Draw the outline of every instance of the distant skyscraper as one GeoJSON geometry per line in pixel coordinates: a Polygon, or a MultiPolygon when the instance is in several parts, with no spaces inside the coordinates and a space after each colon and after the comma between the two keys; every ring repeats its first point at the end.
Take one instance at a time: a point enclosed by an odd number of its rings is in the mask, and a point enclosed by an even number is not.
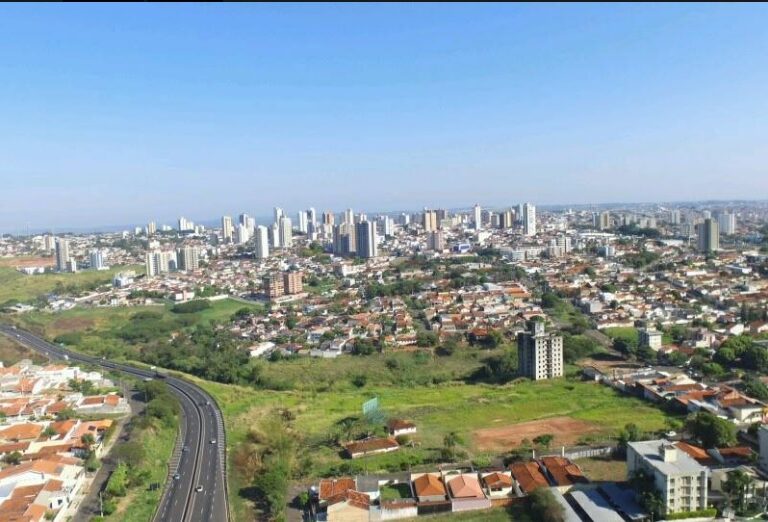
{"type": "Polygon", "coordinates": [[[298,218],[297,228],[299,232],[306,234],[308,231],[308,219],[306,211],[300,211],[297,216],[298,218]]]}
{"type": "Polygon", "coordinates": [[[335,217],[334,213],[330,211],[327,211],[323,213],[322,217],[322,221],[324,225],[333,226],[335,223],[335,217]]]}
{"type": "Polygon", "coordinates": [[[43,239],[43,247],[45,251],[50,252],[54,251],[56,248],[56,238],[52,235],[46,234],[43,239]]]}
{"type": "Polygon", "coordinates": [[[193,221],[189,220],[182,216],[178,220],[178,231],[183,232],[194,231],[195,227],[193,221]]]}
{"type": "Polygon", "coordinates": [[[365,258],[370,258],[377,257],[378,251],[377,237],[375,223],[368,221],[362,221],[355,225],[356,233],[356,253],[358,257],[365,258]]]}
{"type": "Polygon", "coordinates": [[[434,251],[439,252],[443,251],[445,248],[445,243],[443,233],[441,230],[435,230],[428,234],[427,244],[427,248],[434,251]]]}
{"type": "Polygon", "coordinates": [[[178,250],[178,269],[186,271],[193,271],[199,269],[199,260],[200,252],[198,247],[192,246],[186,246],[178,250]]]}
{"type": "Polygon", "coordinates": [[[236,229],[236,243],[240,245],[247,243],[250,239],[250,229],[244,223],[239,223],[236,229]]]}
{"type": "Polygon", "coordinates": [[[89,262],[90,268],[98,270],[104,270],[108,269],[105,260],[105,254],[103,250],[99,249],[91,249],[89,252],[89,262]]]}
{"type": "Polygon", "coordinates": [[[259,259],[266,259],[269,255],[269,244],[268,229],[264,226],[260,225],[256,227],[255,234],[255,257],[259,259]]]}
{"type": "Polygon", "coordinates": [[[707,253],[712,253],[719,250],[719,229],[718,222],[710,218],[706,218],[701,224],[697,225],[698,245],[699,252],[707,253]]]}
{"type": "Polygon", "coordinates": [[[56,241],[56,263],[57,271],[62,272],[70,271],[71,266],[70,264],[71,260],[69,248],[69,241],[59,237],[56,241]]]}
{"type": "Polygon", "coordinates": [[[611,226],[611,217],[609,212],[605,211],[595,215],[595,226],[600,230],[608,230],[611,226]]]}
{"type": "Polygon", "coordinates": [[[388,216],[379,216],[377,220],[377,232],[382,236],[392,236],[393,232],[394,224],[392,219],[388,216]]]}
{"type": "Polygon", "coordinates": [[[283,286],[285,294],[297,294],[303,292],[303,272],[299,271],[290,271],[283,274],[283,286]]]}
{"type": "Polygon", "coordinates": [[[233,235],[234,231],[233,222],[231,216],[222,216],[222,237],[225,242],[231,242],[233,239],[233,235]]]}
{"type": "Polygon", "coordinates": [[[724,234],[731,235],[736,233],[736,218],[735,214],[725,212],[721,212],[718,217],[718,221],[720,232],[724,234]]]}
{"type": "Polygon", "coordinates": [[[147,225],[147,235],[150,236],[154,236],[157,232],[157,227],[155,222],[154,221],[150,221],[147,225]]]}
{"type": "Polygon", "coordinates": [[[280,218],[284,217],[284,212],[282,208],[278,207],[274,207],[273,214],[274,212],[274,223],[278,223],[280,219],[280,218]]]}
{"type": "Polygon", "coordinates": [[[352,224],[355,222],[353,209],[349,208],[345,210],[343,218],[343,222],[345,223],[352,224]]]}
{"type": "Polygon", "coordinates": [[[675,225],[679,225],[681,221],[681,215],[680,210],[676,209],[673,209],[669,211],[669,220],[671,224],[675,225]]]}
{"type": "Polygon", "coordinates": [[[291,248],[293,243],[292,242],[292,224],[290,218],[283,216],[279,220],[278,224],[279,244],[280,248],[291,248]]]}
{"type": "Polygon", "coordinates": [[[422,223],[423,227],[426,232],[430,232],[438,229],[437,212],[433,210],[429,210],[425,209],[423,213],[422,219],[422,223]]]}
{"type": "Polygon", "coordinates": [[[306,211],[306,213],[309,225],[316,226],[317,224],[317,217],[315,208],[311,207],[306,211]]]}
{"type": "Polygon", "coordinates": [[[537,226],[536,217],[536,210],[535,206],[530,203],[525,203],[523,206],[523,218],[524,234],[527,236],[535,236],[537,232],[536,231],[537,226]]]}
{"type": "Polygon", "coordinates": [[[400,225],[404,226],[404,227],[409,225],[410,223],[410,215],[406,213],[401,213],[399,217],[399,221],[400,225]]]}
{"type": "Polygon", "coordinates": [[[500,213],[499,218],[499,228],[504,229],[512,228],[514,220],[514,213],[511,209],[500,213]]]}
{"type": "Polygon", "coordinates": [[[347,223],[342,223],[333,227],[333,253],[340,256],[348,256],[355,253],[355,225],[347,223]]]}
{"type": "Polygon", "coordinates": [[[482,208],[477,203],[473,208],[473,225],[476,230],[482,229],[482,208]]]}

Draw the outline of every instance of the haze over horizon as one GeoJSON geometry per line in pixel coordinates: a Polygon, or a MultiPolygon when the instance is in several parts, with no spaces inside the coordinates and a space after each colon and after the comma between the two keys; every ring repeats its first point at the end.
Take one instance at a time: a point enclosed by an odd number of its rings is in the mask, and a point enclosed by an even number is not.
{"type": "Polygon", "coordinates": [[[490,207],[530,200],[538,205],[638,201],[682,201],[767,198],[768,184],[766,135],[768,67],[767,5],[235,5],[13,5],[0,7],[0,175],[3,193],[0,230],[71,228],[161,220],[173,215],[210,220],[223,213],[269,214],[271,207],[333,209],[414,209],[429,206],[464,207],[476,202],[490,207]]]}

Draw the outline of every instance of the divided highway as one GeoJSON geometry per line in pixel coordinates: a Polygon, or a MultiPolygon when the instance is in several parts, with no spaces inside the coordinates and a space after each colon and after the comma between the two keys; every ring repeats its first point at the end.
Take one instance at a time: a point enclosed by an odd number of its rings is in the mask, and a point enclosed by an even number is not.
{"type": "MultiPolygon", "coordinates": [[[[228,500],[226,495],[225,454],[226,445],[222,414],[215,402],[207,393],[197,386],[179,378],[169,376],[164,379],[172,392],[178,397],[182,411],[180,446],[173,454],[179,456],[171,461],[170,477],[154,519],[159,522],[223,522],[229,520],[228,500]]],[[[25,331],[0,324],[0,332],[47,357],[91,364],[140,378],[155,378],[154,372],[77,353],[63,348],[25,331]]]]}

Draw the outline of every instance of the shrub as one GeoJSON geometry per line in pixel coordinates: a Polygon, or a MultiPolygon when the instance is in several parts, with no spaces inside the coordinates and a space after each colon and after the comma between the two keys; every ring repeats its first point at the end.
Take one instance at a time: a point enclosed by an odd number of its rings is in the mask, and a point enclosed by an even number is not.
{"type": "Polygon", "coordinates": [[[175,305],[171,308],[171,312],[179,314],[183,314],[194,313],[202,311],[207,309],[211,307],[211,303],[207,300],[202,299],[198,300],[194,300],[179,304],[175,305]]]}

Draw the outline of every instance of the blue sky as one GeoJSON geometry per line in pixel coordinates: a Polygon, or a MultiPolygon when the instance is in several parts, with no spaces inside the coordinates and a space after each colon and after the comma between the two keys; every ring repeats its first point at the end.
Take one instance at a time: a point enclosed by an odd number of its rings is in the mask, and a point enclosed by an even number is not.
{"type": "Polygon", "coordinates": [[[282,5],[204,4],[118,5],[0,5],[0,229],[140,223],[152,217],[165,222],[179,215],[201,220],[244,211],[257,215],[269,214],[271,207],[385,210],[429,206],[508,205],[525,199],[541,204],[768,197],[768,5],[406,5],[282,5]]]}

